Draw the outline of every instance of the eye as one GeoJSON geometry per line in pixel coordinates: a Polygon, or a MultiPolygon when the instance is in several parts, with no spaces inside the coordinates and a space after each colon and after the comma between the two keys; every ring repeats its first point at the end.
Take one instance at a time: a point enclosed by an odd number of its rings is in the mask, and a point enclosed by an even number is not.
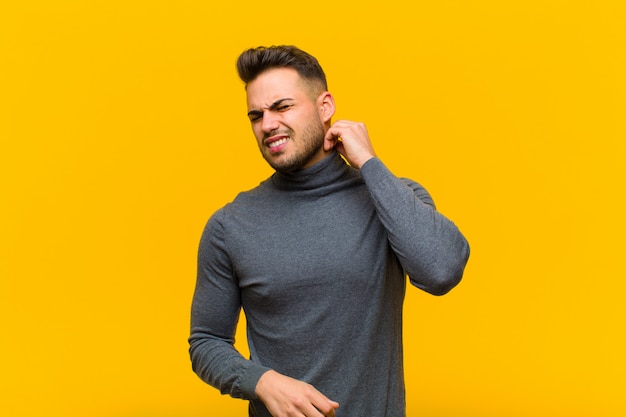
{"type": "Polygon", "coordinates": [[[250,122],[254,122],[259,121],[262,117],[262,113],[258,113],[254,112],[256,113],[251,113],[248,115],[250,122]]]}
{"type": "Polygon", "coordinates": [[[293,105],[289,104],[284,104],[286,105],[282,105],[278,107],[277,106],[277,111],[284,111],[288,109],[293,105]]]}

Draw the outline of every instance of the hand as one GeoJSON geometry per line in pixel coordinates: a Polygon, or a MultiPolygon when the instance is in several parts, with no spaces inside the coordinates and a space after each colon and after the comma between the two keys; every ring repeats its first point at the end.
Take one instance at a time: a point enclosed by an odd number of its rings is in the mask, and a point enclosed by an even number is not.
{"type": "Polygon", "coordinates": [[[328,151],[334,147],[348,162],[352,166],[358,169],[368,160],[376,156],[368,134],[366,127],[363,123],[341,120],[339,120],[332,125],[326,133],[324,140],[324,150],[328,151]]]}
{"type": "Polygon", "coordinates": [[[329,399],[311,385],[306,383],[286,376],[272,370],[263,374],[257,383],[256,390],[257,395],[265,405],[273,417],[335,417],[335,409],[339,407],[338,403],[329,399]]]}

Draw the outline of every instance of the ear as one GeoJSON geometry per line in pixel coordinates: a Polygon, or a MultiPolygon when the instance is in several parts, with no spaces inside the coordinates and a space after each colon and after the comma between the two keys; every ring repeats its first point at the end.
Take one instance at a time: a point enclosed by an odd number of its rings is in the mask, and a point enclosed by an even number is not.
{"type": "Polygon", "coordinates": [[[334,98],[331,93],[326,91],[321,94],[318,98],[317,102],[320,116],[322,122],[326,124],[330,122],[331,119],[335,112],[335,105],[334,98]]]}

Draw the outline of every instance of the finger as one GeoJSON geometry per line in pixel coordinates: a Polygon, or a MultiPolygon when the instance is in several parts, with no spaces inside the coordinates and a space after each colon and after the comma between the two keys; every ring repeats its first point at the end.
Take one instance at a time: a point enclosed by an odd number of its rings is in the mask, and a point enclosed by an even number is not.
{"type": "Polygon", "coordinates": [[[320,393],[320,397],[315,399],[313,402],[315,409],[325,417],[335,417],[335,410],[339,407],[338,403],[329,399],[320,393]]]}
{"type": "Polygon", "coordinates": [[[345,148],[342,141],[337,141],[334,147],[334,148],[339,154],[345,158],[346,158],[346,153],[345,148]]]}
{"type": "Polygon", "coordinates": [[[334,417],[336,408],[340,406],[338,403],[330,399],[325,395],[312,386],[310,386],[311,390],[308,391],[308,398],[307,405],[314,409],[318,414],[311,414],[317,417],[323,416],[326,417],[334,417]]]}
{"type": "Polygon", "coordinates": [[[332,407],[326,412],[322,412],[322,415],[325,417],[335,417],[335,411],[338,406],[338,405],[336,402],[337,407],[332,407]]]}
{"type": "Polygon", "coordinates": [[[336,147],[340,140],[340,136],[338,132],[333,131],[329,130],[326,134],[324,138],[324,150],[330,150],[335,147],[336,147]]]}
{"type": "Polygon", "coordinates": [[[317,407],[318,406],[311,406],[311,407],[304,411],[303,412],[306,417],[335,417],[335,408],[331,407],[326,411],[317,407]]]}

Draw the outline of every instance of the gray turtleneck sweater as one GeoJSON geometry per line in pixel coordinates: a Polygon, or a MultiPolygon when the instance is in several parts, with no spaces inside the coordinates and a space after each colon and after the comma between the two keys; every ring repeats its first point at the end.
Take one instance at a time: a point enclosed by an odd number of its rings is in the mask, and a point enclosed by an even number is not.
{"type": "Polygon", "coordinates": [[[469,255],[468,243],[453,223],[437,212],[427,191],[414,181],[396,178],[376,157],[365,163],[359,171],[347,165],[336,152],[310,168],[289,174],[276,173],[253,190],[239,194],[235,200],[218,211],[210,218],[200,241],[197,282],[192,305],[190,351],[193,370],[205,381],[231,396],[250,400],[250,416],[271,416],[254,392],[260,375],[270,369],[310,383],[329,398],[340,403],[336,417],[400,417],[405,415],[402,334],[402,309],[407,275],[414,286],[436,295],[445,294],[460,281],[469,255]],[[233,346],[237,322],[241,307],[246,315],[250,359],[244,358],[233,346]]]}

